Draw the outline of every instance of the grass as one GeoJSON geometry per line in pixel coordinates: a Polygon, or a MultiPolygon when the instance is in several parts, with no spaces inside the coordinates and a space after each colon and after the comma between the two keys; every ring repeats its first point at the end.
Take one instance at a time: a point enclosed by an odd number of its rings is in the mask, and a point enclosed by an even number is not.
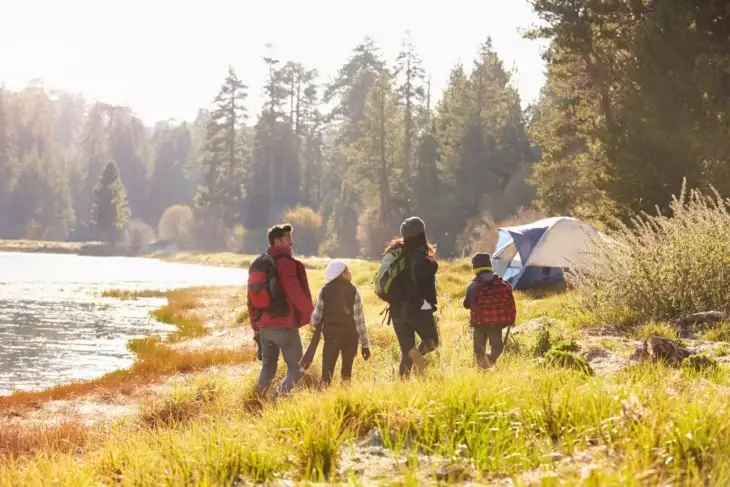
{"type": "MultiPolygon", "coordinates": [[[[593,485],[726,485],[730,480],[730,375],[725,367],[704,360],[679,369],[651,363],[636,365],[609,376],[591,375],[571,368],[580,330],[585,324],[582,315],[571,313],[579,296],[573,290],[518,296],[518,330],[526,321],[541,318],[549,333],[544,351],[553,366],[534,357],[541,327],[518,338],[523,346],[507,349],[496,368],[482,373],[474,366],[467,311],[461,307],[461,295],[471,276],[463,262],[445,262],[440,265],[439,283],[442,299],[438,313],[442,348],[429,356],[426,376],[404,380],[397,380],[398,346],[392,329],[379,323],[382,304],[373,294],[366,278],[375,271],[375,263],[355,262],[351,269],[360,283],[371,340],[372,358],[366,363],[358,356],[351,385],[335,384],[323,391],[303,387],[284,399],[264,400],[262,408],[250,408],[258,367],[238,378],[212,371],[144,404],[138,416],[108,428],[94,428],[83,441],[51,442],[42,447],[20,448],[0,463],[0,485],[40,485],[46,478],[62,485],[233,485],[240,481],[270,483],[279,478],[305,482],[334,481],[358,476],[346,470],[343,454],[349,447],[357,456],[363,451],[357,443],[377,431],[394,463],[403,456],[402,469],[385,468],[378,483],[422,484],[433,472],[423,456],[438,464],[462,463],[473,466],[476,479],[485,483],[510,478],[518,486],[535,476],[546,485],[568,484],[593,485]],[[550,459],[557,454],[587,459],[559,465],[550,459]]],[[[201,368],[225,359],[225,355],[202,361],[200,351],[179,359],[183,353],[152,337],[130,345],[140,358],[127,374],[129,378],[184,370],[193,360],[201,368]]],[[[181,300],[169,316],[189,315],[196,302],[181,300]]],[[[310,273],[311,287],[316,292],[324,281],[321,268],[310,273]]],[[[669,331],[660,322],[641,332],[669,331]]],[[[251,360],[252,350],[247,350],[231,360],[251,360]]],[[[311,371],[319,370],[319,356],[311,371]]]]}
{"type": "Polygon", "coordinates": [[[24,240],[10,240],[0,239],[0,251],[11,252],[37,252],[60,253],[77,253],[90,243],[84,242],[68,242],[46,241],[24,240]]]}

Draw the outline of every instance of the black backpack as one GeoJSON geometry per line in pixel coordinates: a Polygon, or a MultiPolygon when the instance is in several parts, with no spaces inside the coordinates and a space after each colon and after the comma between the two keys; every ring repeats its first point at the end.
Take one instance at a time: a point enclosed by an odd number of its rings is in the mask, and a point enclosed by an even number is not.
{"type": "Polygon", "coordinates": [[[286,316],[289,312],[288,300],[279,283],[276,262],[280,257],[272,257],[267,252],[257,257],[252,263],[249,268],[248,273],[247,296],[248,302],[251,306],[254,314],[251,318],[254,323],[258,321],[265,311],[274,316],[286,316]]]}

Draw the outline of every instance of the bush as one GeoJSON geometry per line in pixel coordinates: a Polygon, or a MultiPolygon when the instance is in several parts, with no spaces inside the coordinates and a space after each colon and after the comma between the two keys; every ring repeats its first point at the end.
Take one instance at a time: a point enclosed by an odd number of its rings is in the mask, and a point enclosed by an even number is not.
{"type": "Polygon", "coordinates": [[[139,220],[130,220],[124,224],[122,235],[122,243],[133,248],[139,248],[154,241],[156,237],[155,232],[149,225],[139,220]]]}
{"type": "Polygon", "coordinates": [[[543,326],[539,331],[537,336],[535,345],[533,351],[533,355],[537,357],[542,357],[550,350],[551,346],[551,339],[549,330],[547,326],[543,326]]]}
{"type": "Polygon", "coordinates": [[[551,350],[566,352],[576,352],[580,351],[581,347],[579,343],[574,340],[561,340],[552,345],[551,350]]]}
{"type": "Polygon", "coordinates": [[[717,370],[719,367],[718,362],[712,358],[702,354],[695,355],[692,355],[684,359],[681,365],[683,369],[696,372],[711,371],[717,370]]]}
{"type": "Polygon", "coordinates": [[[191,242],[193,249],[213,252],[220,251],[230,251],[233,247],[233,240],[231,229],[227,227],[222,217],[222,209],[214,206],[205,208],[195,208],[193,211],[193,223],[191,231],[191,242]]]}
{"type": "Polygon", "coordinates": [[[687,191],[685,182],[679,197],[673,197],[670,206],[671,216],[645,214],[635,217],[630,226],[616,222],[618,229],[611,234],[612,239],[596,242],[593,265],[567,278],[580,290],[582,307],[595,315],[598,320],[619,323],[648,322],[652,320],[668,320],[686,314],[722,308],[730,299],[730,202],[714,192],[712,197],[695,190],[687,191]]]}
{"type": "Polygon", "coordinates": [[[284,214],[284,220],[293,226],[293,233],[296,244],[296,250],[299,254],[311,256],[317,255],[322,238],[322,217],[310,207],[301,206],[296,208],[291,209],[284,214]]]}
{"type": "Polygon", "coordinates": [[[173,241],[179,246],[185,248],[190,247],[192,233],[194,222],[194,217],[192,209],[188,206],[184,205],[175,205],[166,209],[160,219],[157,232],[159,239],[173,241]]]}
{"type": "Polygon", "coordinates": [[[590,365],[586,360],[571,353],[563,350],[551,349],[545,356],[545,363],[553,366],[571,369],[584,373],[587,375],[593,375],[594,373],[590,365]]]}

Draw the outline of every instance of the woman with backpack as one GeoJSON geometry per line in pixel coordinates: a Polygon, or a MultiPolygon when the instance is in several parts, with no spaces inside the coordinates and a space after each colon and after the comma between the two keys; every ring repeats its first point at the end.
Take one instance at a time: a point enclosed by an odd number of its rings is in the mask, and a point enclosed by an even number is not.
{"type": "Polygon", "coordinates": [[[401,350],[401,358],[399,373],[401,377],[408,376],[414,366],[417,373],[421,373],[425,367],[424,355],[436,349],[440,343],[434,315],[437,305],[435,277],[438,269],[434,247],[427,241],[424,221],[417,217],[410,217],[402,223],[400,229],[401,237],[393,239],[385,249],[385,256],[395,256],[389,261],[384,257],[385,264],[380,269],[390,266],[386,273],[387,284],[384,291],[388,293],[387,298],[376,283],[376,292],[389,303],[389,310],[393,325],[401,350]],[[420,337],[421,341],[416,347],[416,335],[420,337]]]}

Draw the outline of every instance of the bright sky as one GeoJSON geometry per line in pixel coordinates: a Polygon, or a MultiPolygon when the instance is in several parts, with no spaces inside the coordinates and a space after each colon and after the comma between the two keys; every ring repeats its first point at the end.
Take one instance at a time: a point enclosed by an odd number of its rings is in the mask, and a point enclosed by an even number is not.
{"type": "Polygon", "coordinates": [[[457,61],[471,63],[481,42],[491,35],[494,47],[507,66],[517,69],[515,81],[524,103],[535,100],[544,81],[544,64],[539,54],[544,44],[523,39],[520,32],[537,21],[526,0],[465,0],[433,1],[431,9],[421,0],[363,0],[357,3],[338,0],[278,0],[270,2],[245,0],[124,0],[8,0],[0,18],[0,83],[14,90],[39,77],[49,87],[82,94],[88,99],[129,106],[148,124],[169,118],[193,120],[199,108],[210,106],[231,63],[249,88],[249,110],[252,117],[260,111],[265,72],[262,57],[267,53],[264,43],[272,42],[277,59],[299,61],[320,71],[325,81],[331,78],[366,34],[371,36],[390,62],[396,58],[405,29],[410,29],[427,71],[432,75],[432,91],[438,96],[448,80],[449,71],[457,61]]]}

